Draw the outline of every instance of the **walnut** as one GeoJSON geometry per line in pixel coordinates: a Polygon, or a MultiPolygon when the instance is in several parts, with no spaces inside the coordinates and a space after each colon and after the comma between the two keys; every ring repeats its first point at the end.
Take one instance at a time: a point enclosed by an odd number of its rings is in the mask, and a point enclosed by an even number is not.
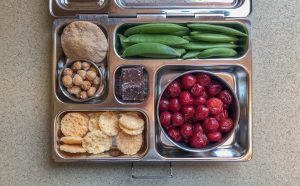
{"type": "Polygon", "coordinates": [[[73,75],[73,71],[69,68],[66,68],[63,73],[65,76],[72,76],[73,75]]]}
{"type": "Polygon", "coordinates": [[[63,76],[62,81],[63,85],[68,88],[72,87],[73,85],[72,77],[70,76],[63,76]]]}
{"type": "Polygon", "coordinates": [[[82,85],[81,86],[82,89],[85,90],[89,90],[91,86],[91,83],[88,81],[83,81],[82,85]]]}
{"type": "Polygon", "coordinates": [[[94,87],[90,87],[90,88],[87,92],[88,97],[91,97],[95,95],[97,89],[94,87]]]}
{"type": "Polygon", "coordinates": [[[83,62],[82,65],[82,69],[86,71],[88,71],[89,70],[91,66],[90,63],[86,62],[83,62]]]}
{"type": "Polygon", "coordinates": [[[76,71],[81,70],[82,66],[81,62],[80,61],[76,61],[78,62],[73,63],[71,67],[72,70],[76,72],[76,71]]]}
{"type": "Polygon", "coordinates": [[[67,89],[67,91],[71,94],[75,95],[79,95],[80,91],[81,93],[81,88],[77,86],[73,86],[73,87],[67,89]]]}
{"type": "Polygon", "coordinates": [[[87,99],[88,98],[87,93],[86,91],[81,91],[78,96],[80,99],[87,99]]]}
{"type": "Polygon", "coordinates": [[[77,73],[84,81],[86,78],[86,73],[88,73],[84,70],[81,70],[77,71],[77,73]]]}
{"type": "Polygon", "coordinates": [[[100,80],[101,80],[99,76],[96,76],[94,80],[93,81],[94,86],[95,85],[99,85],[100,84],[100,80]]]}
{"type": "Polygon", "coordinates": [[[73,84],[78,86],[82,85],[83,81],[82,77],[80,75],[76,74],[75,74],[73,78],[73,84]]]}
{"type": "Polygon", "coordinates": [[[95,72],[90,70],[90,71],[87,72],[86,77],[87,79],[91,81],[94,80],[97,75],[95,72]]]}

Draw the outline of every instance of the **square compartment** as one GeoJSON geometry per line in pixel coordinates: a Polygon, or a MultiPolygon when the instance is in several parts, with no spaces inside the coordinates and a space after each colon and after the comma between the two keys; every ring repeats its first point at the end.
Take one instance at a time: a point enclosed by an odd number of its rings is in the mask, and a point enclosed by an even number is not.
{"type": "Polygon", "coordinates": [[[156,95],[156,106],[159,97],[166,84],[177,76],[185,72],[192,70],[204,70],[215,73],[226,81],[232,87],[236,94],[240,105],[240,118],[235,131],[231,137],[221,146],[213,150],[199,153],[189,152],[180,149],[172,144],[164,135],[161,130],[156,117],[155,133],[156,131],[156,151],[163,157],[170,160],[175,159],[189,160],[222,161],[230,160],[243,161],[250,160],[252,155],[251,136],[251,127],[249,111],[249,75],[247,70],[240,66],[230,65],[203,66],[173,65],[166,65],[159,69],[156,75],[156,84],[157,88],[155,93],[156,95]]]}

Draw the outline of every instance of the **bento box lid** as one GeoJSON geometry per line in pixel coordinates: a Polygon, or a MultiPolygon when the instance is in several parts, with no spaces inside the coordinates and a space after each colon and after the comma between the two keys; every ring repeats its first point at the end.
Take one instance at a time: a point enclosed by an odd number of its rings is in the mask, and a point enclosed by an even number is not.
{"type": "Polygon", "coordinates": [[[248,16],[251,12],[252,0],[50,0],[50,13],[55,17],[74,17],[83,14],[98,14],[110,17],[136,17],[139,15],[163,15],[167,17],[188,17],[193,16],[197,17],[206,16],[216,16],[238,18],[243,18],[248,16]]]}

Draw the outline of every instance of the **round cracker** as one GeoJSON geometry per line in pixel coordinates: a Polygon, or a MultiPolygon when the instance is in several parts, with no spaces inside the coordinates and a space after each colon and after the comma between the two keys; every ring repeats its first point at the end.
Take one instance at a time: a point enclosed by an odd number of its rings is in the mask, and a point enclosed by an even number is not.
{"type": "Polygon", "coordinates": [[[73,145],[78,145],[82,144],[82,137],[76,136],[77,137],[73,136],[64,136],[66,137],[62,137],[61,140],[63,143],[73,145]]]}
{"type": "Polygon", "coordinates": [[[78,145],[69,145],[63,144],[65,145],[60,145],[60,150],[65,152],[72,153],[85,153],[86,151],[82,146],[78,145]]]}
{"type": "Polygon", "coordinates": [[[130,135],[138,135],[143,133],[144,129],[144,127],[140,128],[142,129],[132,130],[128,129],[121,125],[119,125],[120,129],[122,129],[122,131],[130,135]]]}
{"type": "Polygon", "coordinates": [[[90,132],[83,138],[82,147],[89,153],[93,154],[97,154],[110,150],[110,149],[112,145],[112,138],[106,135],[101,131],[97,130],[90,132]]]}
{"type": "Polygon", "coordinates": [[[73,113],[67,113],[61,120],[61,129],[62,133],[66,136],[72,136],[76,137],[79,136],[81,137],[85,135],[88,131],[88,116],[84,114],[75,112],[71,112],[73,113]]]}
{"type": "Polygon", "coordinates": [[[104,112],[99,118],[99,124],[101,131],[103,131],[106,135],[111,136],[116,136],[118,133],[120,129],[119,128],[119,123],[118,114],[114,112],[104,112]]]}
{"type": "Polygon", "coordinates": [[[89,131],[100,130],[99,123],[99,118],[101,114],[102,113],[92,113],[89,115],[90,117],[88,124],[89,131]]]}
{"type": "Polygon", "coordinates": [[[129,155],[133,155],[137,153],[141,148],[143,143],[143,136],[142,134],[131,136],[133,135],[129,135],[122,131],[122,133],[121,131],[117,137],[116,136],[116,141],[118,149],[124,154],[129,155]]]}
{"type": "Polygon", "coordinates": [[[94,62],[102,62],[106,56],[108,48],[108,42],[106,37],[102,30],[95,24],[87,21],[74,21],[65,27],[62,34],[61,39],[62,46],[63,50],[67,57],[74,60],[79,59],[85,59],[90,60],[94,62]]]}
{"type": "Polygon", "coordinates": [[[144,127],[144,120],[136,114],[132,113],[123,113],[125,114],[120,114],[120,118],[119,121],[120,125],[121,125],[125,128],[129,129],[130,130],[136,130],[140,129],[144,127]]]}

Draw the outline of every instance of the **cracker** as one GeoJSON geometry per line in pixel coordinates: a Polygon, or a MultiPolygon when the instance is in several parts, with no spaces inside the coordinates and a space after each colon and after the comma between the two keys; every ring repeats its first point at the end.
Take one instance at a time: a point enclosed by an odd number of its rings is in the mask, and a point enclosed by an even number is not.
{"type": "Polygon", "coordinates": [[[95,130],[96,131],[89,132],[83,139],[82,145],[85,150],[89,153],[93,154],[97,154],[110,150],[110,149],[112,145],[112,137],[110,137],[106,135],[101,131],[95,130]]]}
{"type": "Polygon", "coordinates": [[[119,128],[119,123],[118,114],[114,112],[104,112],[99,118],[99,125],[101,129],[106,135],[111,136],[116,136],[118,133],[120,129],[119,128]]]}
{"type": "Polygon", "coordinates": [[[102,113],[92,113],[88,115],[90,116],[90,118],[88,124],[89,131],[100,130],[101,130],[99,126],[99,118],[101,114],[102,113]]]}
{"type": "Polygon", "coordinates": [[[62,118],[61,123],[61,129],[62,133],[66,136],[72,136],[76,137],[79,136],[81,137],[85,135],[88,131],[88,116],[84,114],[75,112],[71,112],[73,113],[68,113],[62,118]]]}
{"type": "Polygon", "coordinates": [[[60,145],[60,150],[65,152],[72,153],[84,153],[87,151],[80,145],[69,145],[63,144],[65,145],[60,145]]]}
{"type": "Polygon", "coordinates": [[[82,137],[76,136],[77,137],[73,136],[64,136],[66,137],[62,137],[61,140],[63,143],[73,145],[78,145],[82,144],[82,137]]]}
{"type": "Polygon", "coordinates": [[[118,149],[124,154],[129,155],[133,155],[137,153],[141,148],[143,143],[143,136],[142,134],[131,136],[133,135],[129,135],[122,131],[122,133],[121,131],[117,137],[116,136],[116,141],[118,149]]]}
{"type": "Polygon", "coordinates": [[[119,125],[120,129],[122,129],[122,131],[130,135],[138,135],[143,133],[144,129],[144,127],[140,128],[142,129],[132,130],[128,129],[121,125],[119,125]]]}
{"type": "Polygon", "coordinates": [[[130,112],[126,113],[120,114],[120,117],[119,121],[120,125],[121,125],[125,128],[129,129],[130,130],[136,130],[140,129],[144,127],[144,121],[139,115],[134,112],[130,112]]]}

